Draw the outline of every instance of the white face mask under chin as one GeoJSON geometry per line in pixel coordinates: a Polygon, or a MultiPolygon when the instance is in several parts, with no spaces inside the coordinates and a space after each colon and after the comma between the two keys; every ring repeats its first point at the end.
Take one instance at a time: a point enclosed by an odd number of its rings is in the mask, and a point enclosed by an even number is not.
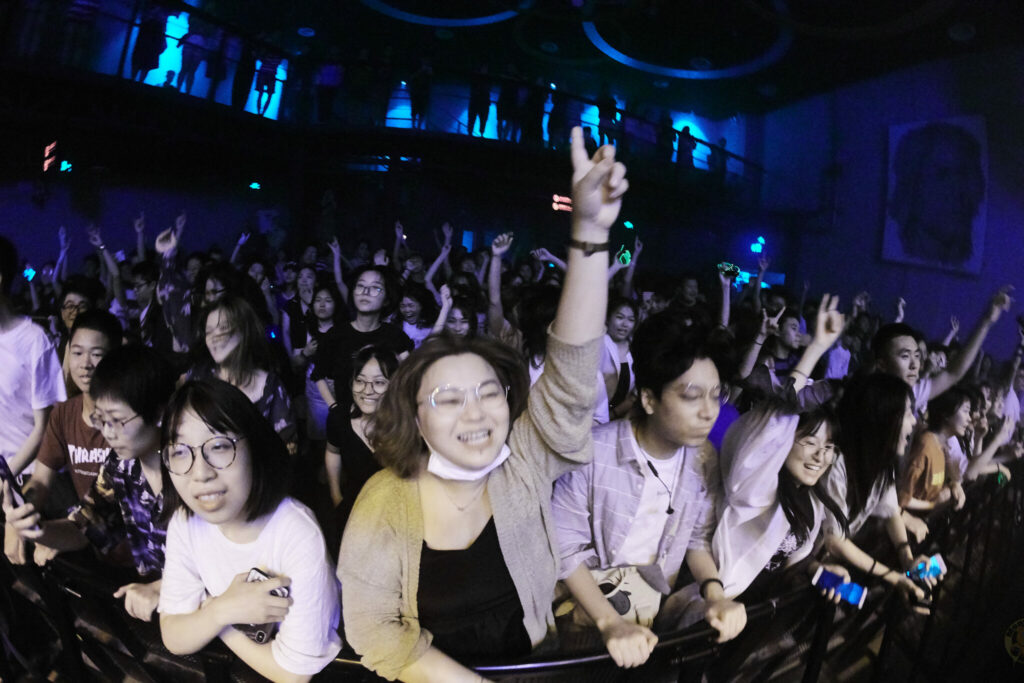
{"type": "Polygon", "coordinates": [[[427,471],[442,479],[461,481],[477,481],[485,477],[492,471],[503,464],[508,458],[511,452],[508,444],[503,444],[501,450],[491,463],[480,469],[468,469],[453,462],[427,444],[430,451],[427,467],[427,471]]]}

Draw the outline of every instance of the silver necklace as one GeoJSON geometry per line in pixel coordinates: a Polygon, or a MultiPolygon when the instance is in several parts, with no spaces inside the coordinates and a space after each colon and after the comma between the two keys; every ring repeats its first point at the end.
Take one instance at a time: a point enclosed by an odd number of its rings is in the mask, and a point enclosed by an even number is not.
{"type": "Polygon", "coordinates": [[[486,479],[484,482],[468,502],[464,505],[459,505],[449,492],[443,482],[439,479],[440,488],[445,496],[460,513],[464,512],[481,497],[486,488],[486,479]]]}

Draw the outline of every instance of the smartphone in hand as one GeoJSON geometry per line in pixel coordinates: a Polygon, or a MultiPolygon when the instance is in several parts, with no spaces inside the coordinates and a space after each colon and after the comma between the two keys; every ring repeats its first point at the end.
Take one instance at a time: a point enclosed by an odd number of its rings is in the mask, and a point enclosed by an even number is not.
{"type": "Polygon", "coordinates": [[[843,601],[855,606],[859,609],[863,606],[867,593],[867,589],[859,584],[843,581],[842,577],[832,572],[825,570],[823,566],[819,566],[812,580],[812,585],[823,590],[834,589],[843,601]]]}

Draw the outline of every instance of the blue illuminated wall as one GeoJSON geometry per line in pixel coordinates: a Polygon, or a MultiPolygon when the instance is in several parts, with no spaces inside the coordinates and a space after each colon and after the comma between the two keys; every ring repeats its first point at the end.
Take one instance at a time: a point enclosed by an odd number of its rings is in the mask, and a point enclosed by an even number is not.
{"type": "MultiPolygon", "coordinates": [[[[964,321],[963,341],[992,293],[1004,283],[1014,284],[1018,292],[1024,291],[1020,254],[1024,253],[1024,206],[1020,188],[1024,186],[1024,165],[1020,162],[1024,141],[1024,68],[1024,50],[1008,49],[918,66],[809,99],[766,115],[763,119],[763,141],[759,155],[766,169],[762,201],[767,208],[806,215],[794,242],[797,279],[810,279],[813,287],[834,286],[847,302],[861,288],[873,292],[877,308],[888,316],[900,294],[908,300],[907,319],[933,339],[944,336],[952,313],[964,321]],[[888,133],[891,125],[946,118],[961,115],[979,115],[985,117],[988,140],[988,217],[982,271],[978,276],[956,275],[937,270],[885,262],[880,258],[887,185],[888,133]]],[[[1004,358],[1015,343],[1014,323],[1006,319],[994,330],[992,350],[1004,358]]]]}

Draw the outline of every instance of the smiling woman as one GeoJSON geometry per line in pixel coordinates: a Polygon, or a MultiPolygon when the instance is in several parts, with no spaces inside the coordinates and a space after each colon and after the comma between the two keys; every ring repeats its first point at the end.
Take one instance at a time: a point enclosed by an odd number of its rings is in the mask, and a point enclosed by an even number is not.
{"type": "Polygon", "coordinates": [[[524,655],[542,642],[555,625],[550,605],[559,563],[552,550],[553,524],[548,503],[554,478],[592,458],[590,427],[596,391],[595,383],[606,304],[608,234],[628,185],[624,167],[614,161],[614,147],[602,147],[591,160],[586,157],[580,129],[573,131],[573,226],[565,284],[555,321],[551,326],[544,371],[532,390],[520,354],[494,340],[443,335],[426,341],[398,368],[374,417],[371,442],[385,470],[370,479],[359,496],[342,538],[338,572],[344,586],[346,634],[365,666],[388,678],[407,680],[479,681],[479,677],[457,662],[463,658],[524,655]]]}

